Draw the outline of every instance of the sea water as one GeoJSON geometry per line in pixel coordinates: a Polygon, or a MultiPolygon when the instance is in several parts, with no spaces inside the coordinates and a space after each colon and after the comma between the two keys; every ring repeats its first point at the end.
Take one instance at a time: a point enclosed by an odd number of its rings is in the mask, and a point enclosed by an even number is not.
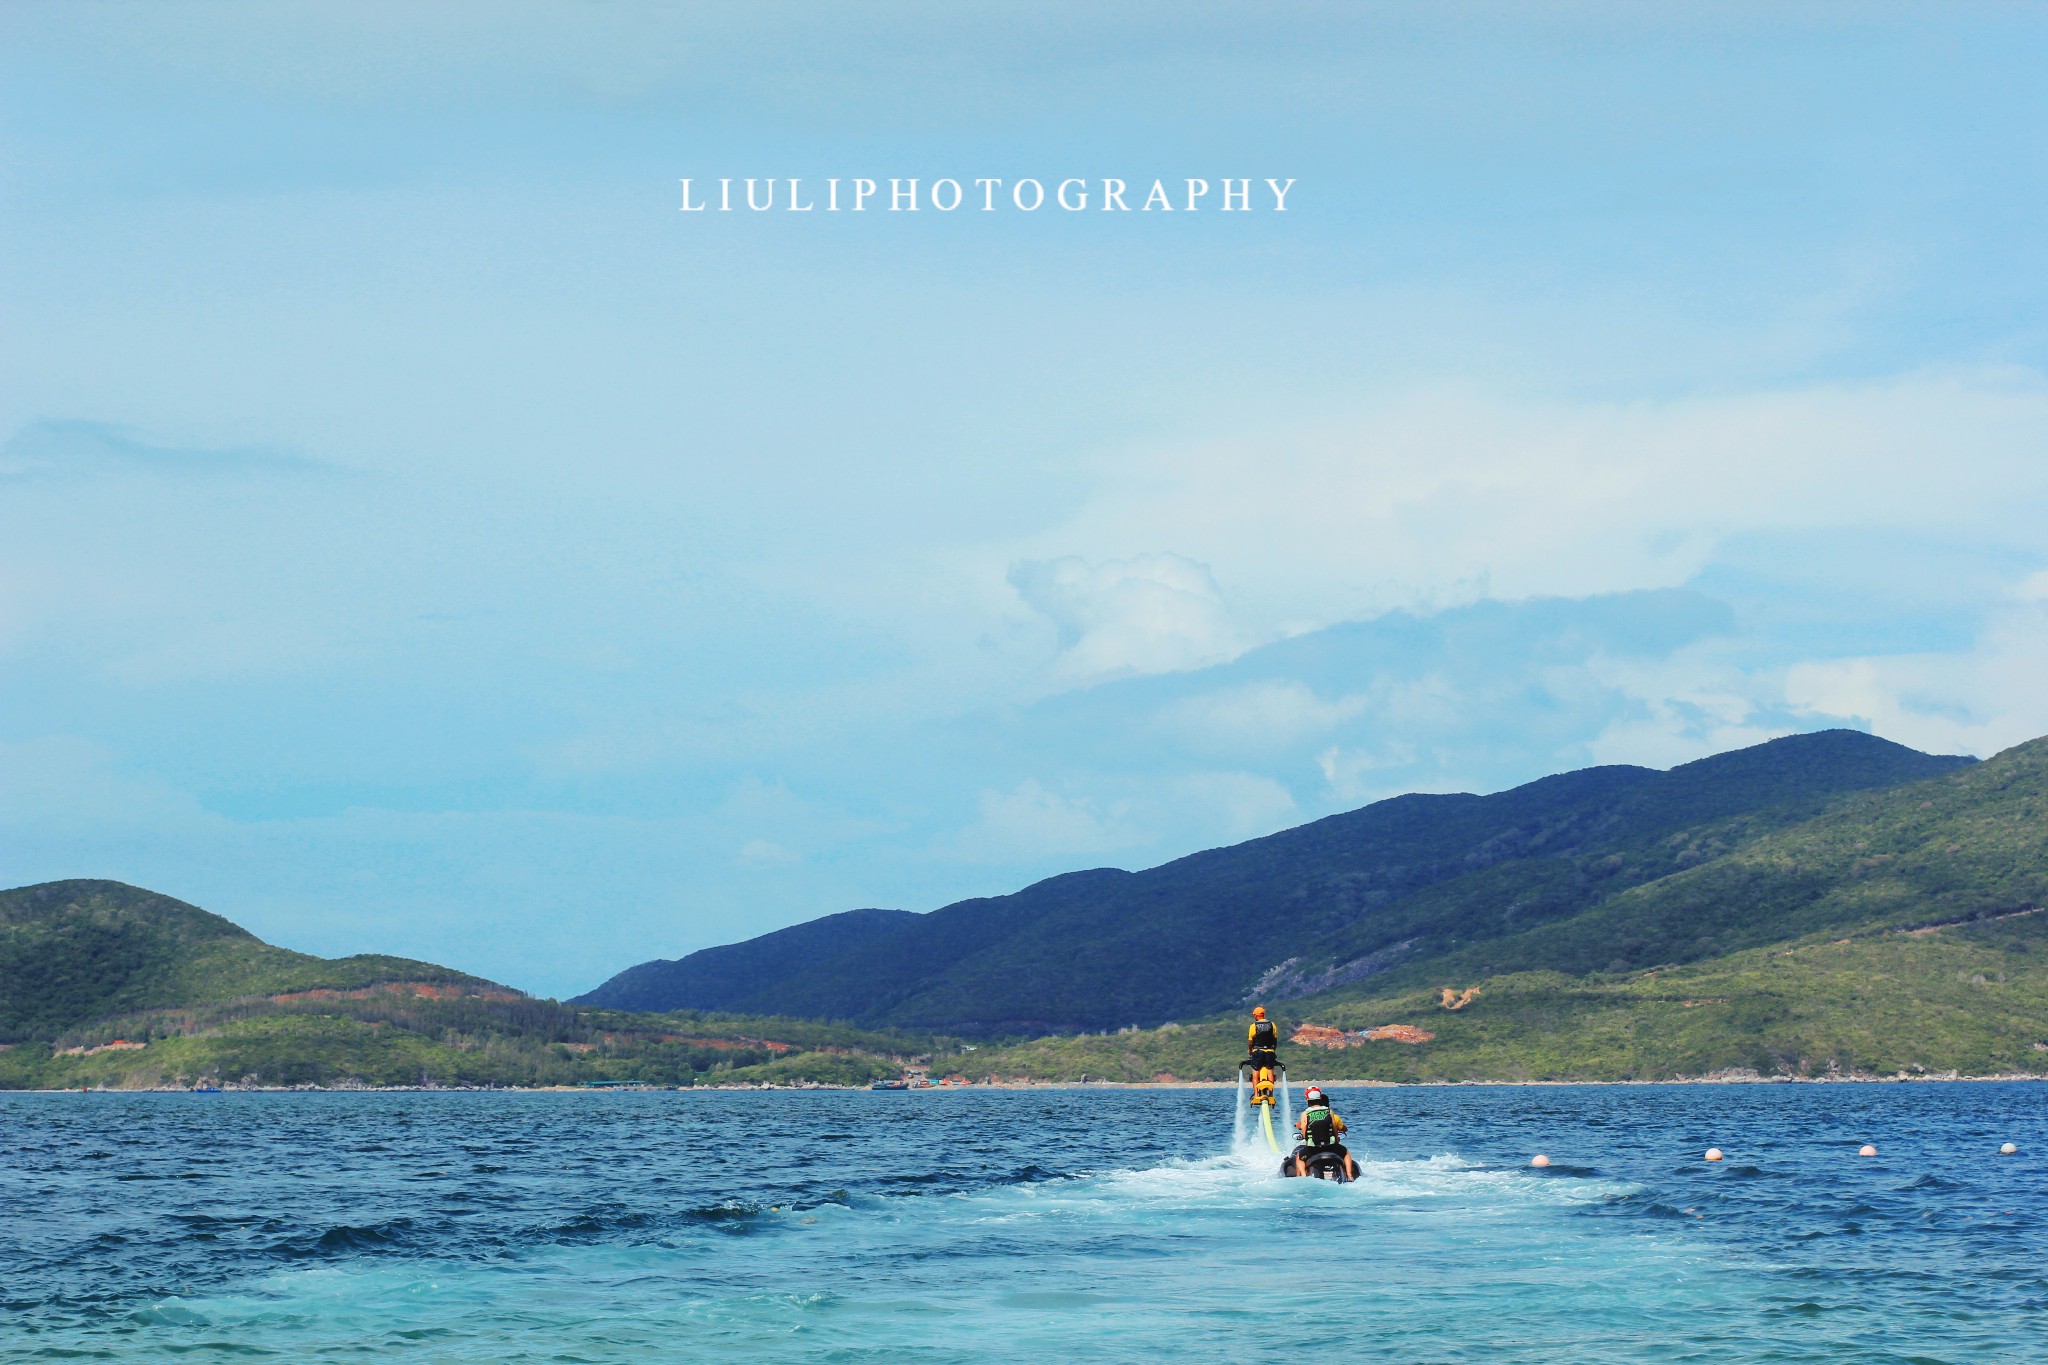
{"type": "Polygon", "coordinates": [[[0,1095],[0,1357],[8,1360],[553,1362],[748,1361],[1651,1361],[1979,1362],[2048,1360],[2048,1086],[2014,1084],[1334,1089],[1364,1169],[1355,1186],[1282,1179],[1266,1145],[1233,1142],[1233,1089],[824,1092],[0,1095]]]}

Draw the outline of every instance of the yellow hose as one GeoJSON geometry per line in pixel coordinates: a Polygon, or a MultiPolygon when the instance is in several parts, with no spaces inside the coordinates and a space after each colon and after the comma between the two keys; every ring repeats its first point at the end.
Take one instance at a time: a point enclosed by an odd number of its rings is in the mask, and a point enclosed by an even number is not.
{"type": "Polygon", "coordinates": [[[1273,1126],[1271,1105],[1261,1106],[1261,1120],[1263,1132],[1266,1140],[1271,1151],[1277,1154],[1281,1151],[1273,1126]]]}

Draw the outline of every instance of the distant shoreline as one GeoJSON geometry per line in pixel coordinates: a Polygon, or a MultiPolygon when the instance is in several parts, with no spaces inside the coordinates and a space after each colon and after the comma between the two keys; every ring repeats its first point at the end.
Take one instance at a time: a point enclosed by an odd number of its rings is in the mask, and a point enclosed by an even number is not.
{"type": "MultiPolygon", "coordinates": [[[[123,1088],[32,1088],[0,1090],[0,1094],[66,1095],[333,1094],[545,1094],[833,1092],[838,1093],[872,1092],[872,1086],[810,1085],[751,1085],[672,1087],[651,1085],[499,1087],[425,1086],[227,1086],[215,1090],[157,1087],[123,1088]]],[[[2048,1081],[2048,1074],[2011,1073],[1982,1075],[1796,1077],[1733,1076],[1682,1077],[1657,1080],[1486,1080],[1407,1082],[1368,1080],[1333,1080],[1321,1083],[1335,1089],[1535,1088],[1754,1085],[1884,1085],[1951,1084],[2048,1081]]],[[[971,1091],[1120,1090],[1225,1090],[1235,1088],[1235,1081],[1018,1081],[928,1086],[874,1093],[905,1094],[971,1091]]]]}

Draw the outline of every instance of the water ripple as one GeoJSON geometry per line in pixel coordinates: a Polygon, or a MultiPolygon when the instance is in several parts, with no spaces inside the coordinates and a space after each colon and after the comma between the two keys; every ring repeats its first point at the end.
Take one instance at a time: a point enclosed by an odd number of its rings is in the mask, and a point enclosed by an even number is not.
{"type": "Polygon", "coordinates": [[[1991,1361],[2048,1359],[2037,1150],[2048,1150],[2048,1086],[1372,1089],[1337,1095],[1354,1126],[1363,1179],[1349,1188],[1273,1178],[1270,1152],[1230,1149],[1229,1095],[1215,1091],[513,1095],[0,1095],[0,1302],[5,1360],[569,1361],[724,1360],[1063,1362],[1171,1352],[1178,1360],[1238,1360],[1298,1344],[1300,1321],[1346,1362],[1991,1361]]]}

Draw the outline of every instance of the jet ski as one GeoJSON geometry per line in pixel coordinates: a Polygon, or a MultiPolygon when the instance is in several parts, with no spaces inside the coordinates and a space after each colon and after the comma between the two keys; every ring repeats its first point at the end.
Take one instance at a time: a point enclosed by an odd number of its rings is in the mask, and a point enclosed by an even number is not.
{"type": "Polygon", "coordinates": [[[1295,1177],[1298,1173],[1311,1178],[1349,1184],[1354,1179],[1348,1154],[1339,1148],[1317,1148],[1308,1150],[1299,1160],[1305,1171],[1296,1172],[1297,1157],[1290,1156],[1283,1161],[1280,1173],[1283,1177],[1295,1177]]]}

